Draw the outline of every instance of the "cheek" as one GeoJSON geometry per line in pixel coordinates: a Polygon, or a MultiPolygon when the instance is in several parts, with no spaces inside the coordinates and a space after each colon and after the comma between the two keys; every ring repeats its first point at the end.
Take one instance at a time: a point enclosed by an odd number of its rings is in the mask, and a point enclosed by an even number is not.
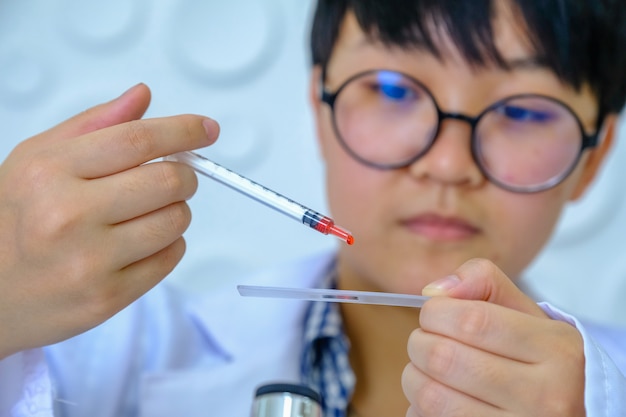
{"type": "Polygon", "coordinates": [[[579,166],[565,181],[556,187],[539,193],[517,196],[517,198],[510,201],[506,209],[510,211],[512,218],[509,219],[518,236],[524,236],[538,242],[544,243],[550,236],[562,214],[563,209],[571,199],[580,180],[582,171],[579,166]]]}
{"type": "Polygon", "coordinates": [[[354,233],[365,224],[371,223],[381,203],[386,188],[384,182],[384,172],[367,167],[357,161],[346,152],[337,140],[331,127],[327,125],[320,125],[318,132],[325,164],[326,186],[329,207],[334,220],[354,233]]]}
{"type": "Polygon", "coordinates": [[[346,227],[353,227],[358,226],[362,218],[367,217],[378,205],[376,201],[380,196],[376,182],[375,176],[372,175],[371,170],[355,161],[341,149],[337,149],[331,158],[327,158],[326,163],[327,187],[328,201],[332,214],[337,222],[341,221],[346,227]]]}
{"type": "Polygon", "coordinates": [[[491,239],[495,244],[494,248],[497,252],[492,259],[511,277],[519,276],[528,265],[539,253],[550,237],[557,223],[567,199],[559,188],[558,189],[536,194],[513,196],[499,202],[495,201],[490,216],[494,219],[491,239]]]}

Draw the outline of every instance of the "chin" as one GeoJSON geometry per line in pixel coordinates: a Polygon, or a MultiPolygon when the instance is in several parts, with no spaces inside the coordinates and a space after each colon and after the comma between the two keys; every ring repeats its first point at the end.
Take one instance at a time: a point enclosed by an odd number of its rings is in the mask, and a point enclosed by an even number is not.
{"type": "Polygon", "coordinates": [[[426,262],[413,262],[403,267],[397,268],[391,268],[394,272],[388,276],[388,287],[394,287],[388,292],[394,292],[410,294],[421,295],[423,288],[430,283],[446,276],[454,271],[458,265],[454,265],[444,268],[430,265],[426,262]]]}

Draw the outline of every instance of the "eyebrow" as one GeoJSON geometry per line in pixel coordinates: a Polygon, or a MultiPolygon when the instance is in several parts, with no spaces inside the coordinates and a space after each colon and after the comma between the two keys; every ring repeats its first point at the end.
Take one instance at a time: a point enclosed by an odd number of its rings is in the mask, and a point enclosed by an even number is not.
{"type": "MultiPolygon", "coordinates": [[[[510,57],[512,58],[503,57],[501,62],[507,70],[511,71],[520,70],[540,70],[551,69],[547,59],[543,56],[539,55],[532,55],[530,56],[510,57]]],[[[380,38],[365,36],[353,45],[351,49],[356,50],[370,46],[376,46],[376,44],[383,47],[385,51],[388,47],[380,38]]]]}
{"type": "Polygon", "coordinates": [[[506,59],[505,57],[504,61],[505,65],[511,70],[525,70],[544,69],[548,67],[546,59],[542,57],[538,56],[532,56],[530,57],[525,57],[506,59]]]}

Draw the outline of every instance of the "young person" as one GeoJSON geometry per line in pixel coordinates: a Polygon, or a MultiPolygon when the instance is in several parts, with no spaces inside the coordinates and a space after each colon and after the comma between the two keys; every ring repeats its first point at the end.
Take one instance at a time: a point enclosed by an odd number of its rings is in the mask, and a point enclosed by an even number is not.
{"type": "MultiPolygon", "coordinates": [[[[440,300],[428,304],[420,313],[420,326],[408,343],[411,362],[405,373],[405,392],[412,405],[411,415],[585,415],[584,402],[606,412],[612,412],[609,399],[601,406],[592,391],[594,384],[611,387],[610,380],[586,381],[597,372],[583,365],[594,355],[564,317],[546,308],[542,311],[524,295],[502,286],[492,293],[482,286],[486,276],[504,283],[502,273],[515,282],[545,243],[567,201],[579,197],[589,185],[613,138],[616,115],[623,107],[626,91],[624,36],[625,6],[616,2],[552,2],[516,1],[494,2],[366,1],[342,2],[320,2],[312,40],[314,64],[313,91],[319,138],[326,166],[330,208],[335,219],[355,234],[359,246],[341,249],[337,258],[337,286],[345,288],[419,294],[426,284],[453,273],[451,265],[461,265],[470,258],[483,258],[493,263],[471,261],[439,285],[457,297],[488,298],[493,304],[440,300]],[[460,277],[472,284],[455,288],[460,277]],[[564,321],[547,320],[548,315],[564,321]]],[[[404,405],[393,376],[401,373],[406,359],[402,343],[416,319],[412,311],[341,306],[341,317],[351,347],[348,354],[357,381],[349,403],[357,415],[403,415],[404,405]]],[[[616,391],[609,387],[607,396],[616,397],[616,391]]],[[[621,359],[624,372],[624,353],[614,352],[621,359]]]]}
{"type": "Polygon", "coordinates": [[[547,240],[565,204],[581,196],[590,185],[614,138],[617,118],[626,98],[625,3],[618,1],[531,1],[319,0],[313,21],[311,96],[326,173],[328,198],[334,220],[355,234],[356,244],[243,279],[241,283],[298,287],[306,286],[437,295],[421,309],[240,298],[233,287],[190,302],[161,285],[98,328],[45,350],[56,389],[56,407],[58,416],[163,416],[248,415],[255,386],[275,380],[298,380],[318,390],[324,399],[324,416],[535,415],[622,416],[626,411],[626,359],[620,345],[626,338],[620,331],[582,323],[547,304],[537,304],[513,285],[547,240]]]}

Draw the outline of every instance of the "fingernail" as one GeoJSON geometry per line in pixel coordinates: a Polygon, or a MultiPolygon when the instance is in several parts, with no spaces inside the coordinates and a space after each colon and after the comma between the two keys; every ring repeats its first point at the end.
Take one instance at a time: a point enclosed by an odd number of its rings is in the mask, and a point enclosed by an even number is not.
{"type": "Polygon", "coordinates": [[[128,94],[140,85],[144,84],[142,83],[138,83],[129,88],[119,96],[119,98],[123,97],[128,94]]]}
{"type": "Polygon", "coordinates": [[[212,141],[216,140],[217,137],[219,133],[219,126],[216,121],[213,120],[208,118],[205,118],[202,122],[202,124],[204,128],[208,138],[212,141]]]}
{"type": "Polygon", "coordinates": [[[425,286],[422,291],[422,295],[429,296],[447,295],[448,291],[452,289],[462,282],[459,277],[455,275],[450,275],[435,281],[425,286]]]}

